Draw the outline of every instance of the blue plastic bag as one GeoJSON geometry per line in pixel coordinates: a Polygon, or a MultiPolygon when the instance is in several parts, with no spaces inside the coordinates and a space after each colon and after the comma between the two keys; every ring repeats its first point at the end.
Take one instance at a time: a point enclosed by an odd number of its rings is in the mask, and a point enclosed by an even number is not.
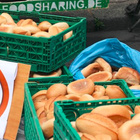
{"type": "MultiPolygon", "coordinates": [[[[119,68],[123,66],[129,67],[134,69],[138,71],[140,74],[140,52],[136,50],[131,48],[127,45],[119,41],[118,39],[114,38],[109,38],[111,39],[106,39],[98,42],[88,47],[79,54],[72,63],[69,68],[69,69],[73,76],[74,80],[82,79],[86,78],[82,75],[81,71],[82,69],[94,61],[97,57],[101,57],[105,60],[112,66],[119,68]]],[[[132,90],[133,94],[137,97],[140,97],[140,90],[132,90]]]]}

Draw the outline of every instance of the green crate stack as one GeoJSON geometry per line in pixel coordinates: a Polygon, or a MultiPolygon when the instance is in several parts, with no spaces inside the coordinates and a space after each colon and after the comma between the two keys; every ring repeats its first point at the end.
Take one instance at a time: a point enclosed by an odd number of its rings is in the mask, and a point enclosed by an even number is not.
{"type": "MultiPolygon", "coordinates": [[[[32,99],[32,96],[37,92],[44,89],[48,89],[49,87],[55,83],[59,83],[53,81],[53,83],[47,82],[49,83],[26,83],[25,86],[25,95],[24,108],[25,132],[25,137],[30,140],[31,138],[32,140],[32,136],[34,136],[34,140],[41,139],[39,140],[44,140],[43,133],[40,127],[36,112],[34,106],[32,99]],[[29,122],[30,120],[30,124],[29,122]]],[[[123,100],[130,100],[131,102],[131,98],[135,98],[133,94],[129,88],[124,80],[111,80],[113,81],[103,82],[95,82],[95,85],[103,85],[105,88],[108,85],[117,85],[123,90],[127,97],[128,98],[122,98],[118,99],[119,101],[122,99],[123,100]]],[[[62,114],[60,113],[63,110],[58,111],[58,110],[55,111],[55,115],[57,118],[57,125],[56,122],[55,121],[55,125],[54,130],[59,128],[61,126],[57,126],[60,125],[64,126],[63,120],[62,118],[59,122],[60,117],[58,116],[62,114]],[[56,115],[57,113],[58,115],[56,115]]],[[[112,103],[112,100],[110,99],[108,100],[106,100],[106,102],[111,101],[112,103]]],[[[63,83],[66,85],[70,84],[69,83],[68,81],[67,83],[63,83]]],[[[56,135],[58,136],[54,136],[59,138],[59,135],[61,134],[56,135]]],[[[113,100],[114,103],[117,99],[115,99],[113,100]]],[[[58,131],[55,131],[53,132],[58,133],[58,131]]],[[[95,102],[99,102],[98,100],[95,102]]],[[[69,114],[69,112],[66,113],[69,114]]],[[[61,131],[60,133],[62,133],[61,131]]]]}
{"type": "Polygon", "coordinates": [[[34,12],[30,13],[28,12],[24,12],[0,10],[0,14],[4,12],[6,12],[10,14],[16,23],[21,19],[33,19],[37,24],[41,22],[46,20],[52,24],[59,22],[66,22],[68,23],[70,27],[57,35],[49,38],[41,37],[36,37],[17,34],[10,33],[0,32],[0,59],[10,61],[23,63],[32,65],[31,66],[31,71],[38,72],[44,72],[49,73],[59,68],[64,65],[65,65],[65,63],[74,58],[86,47],[86,18],[78,17],[71,17],[54,15],[46,14],[42,14],[34,12]],[[70,31],[73,31],[73,35],[69,38],[67,40],[63,41],[63,36],[70,31]]]}
{"type": "Polygon", "coordinates": [[[92,109],[93,109],[99,106],[108,105],[112,105],[116,104],[121,105],[129,105],[134,112],[135,105],[140,105],[140,98],[129,98],[125,99],[111,99],[110,101],[106,100],[102,100],[98,101],[99,100],[91,101],[75,102],[68,100],[70,101],[58,101],[54,103],[54,113],[55,117],[54,126],[54,132],[53,139],[56,140],[81,140],[79,135],[75,129],[72,126],[70,122],[70,121],[74,121],[81,115],[85,113],[88,113],[92,111],[92,109]]]}

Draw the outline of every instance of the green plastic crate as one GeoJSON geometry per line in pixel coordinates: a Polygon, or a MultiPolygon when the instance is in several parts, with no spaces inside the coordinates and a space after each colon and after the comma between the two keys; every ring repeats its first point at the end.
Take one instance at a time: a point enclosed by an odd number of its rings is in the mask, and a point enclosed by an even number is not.
{"type": "Polygon", "coordinates": [[[68,101],[58,101],[54,103],[54,113],[55,117],[54,126],[54,131],[53,140],[81,140],[80,137],[77,132],[72,126],[70,122],[70,121],[74,121],[80,116],[85,113],[88,113],[92,111],[92,109],[93,109],[99,106],[106,105],[111,105],[115,104],[124,105],[130,105],[131,108],[134,112],[134,109],[136,105],[140,105],[140,98],[128,98],[126,99],[111,99],[110,101],[106,100],[99,100],[101,101],[96,100],[92,101],[74,102],[70,100],[68,101]]]}
{"type": "MultiPolygon", "coordinates": [[[[34,140],[45,140],[44,136],[43,135],[42,131],[39,124],[39,120],[38,120],[34,106],[32,99],[32,96],[37,92],[40,90],[47,89],[56,82],[53,81],[53,83],[47,82],[49,83],[26,83],[25,86],[25,92],[24,109],[24,114],[25,132],[25,136],[27,140],[31,140],[33,136],[34,140]]],[[[118,98],[119,102],[121,99],[124,100],[130,100],[131,102],[131,98],[135,98],[133,94],[127,85],[127,83],[123,80],[111,80],[113,81],[103,82],[95,82],[95,85],[103,85],[105,88],[108,85],[116,85],[120,86],[122,90],[123,90],[127,97],[128,98],[119,99],[118,98]]],[[[59,133],[55,130],[55,139],[57,136],[59,140],[60,133],[62,133],[61,130],[59,134],[56,134],[57,133],[59,133]]],[[[58,112],[60,111],[57,109],[55,109],[55,117],[56,115],[56,114],[60,115],[62,110],[61,109],[59,114],[58,112]]],[[[58,129],[61,126],[57,126],[58,124],[57,122],[57,125],[55,120],[55,128],[53,129],[58,129]]],[[[117,99],[112,100],[110,99],[111,100],[106,100],[106,102],[111,101],[115,102],[117,99]]],[[[99,100],[98,100],[94,102],[97,102],[99,105],[99,100]]],[[[70,84],[67,82],[68,83],[63,83],[66,85],[70,84]]],[[[62,117],[61,120],[61,121],[63,121],[62,117]]],[[[63,122],[63,125],[65,125],[63,122]]],[[[57,120],[58,122],[58,119],[57,120]]]]}
{"type": "Polygon", "coordinates": [[[73,77],[69,70],[66,66],[62,66],[64,67],[61,67],[62,73],[60,76],[54,77],[43,77],[33,78],[29,78],[28,82],[29,81],[30,82],[34,82],[32,81],[39,83],[49,83],[47,82],[51,83],[56,82],[54,83],[61,82],[59,83],[64,82],[72,82],[73,81],[73,77]]]}
{"type": "Polygon", "coordinates": [[[6,12],[10,14],[16,23],[21,19],[25,19],[29,18],[34,20],[35,22],[39,23],[46,20],[53,24],[59,22],[67,22],[70,26],[69,28],[55,36],[53,36],[49,38],[41,37],[37,38],[37,37],[23,35],[10,33],[0,32],[0,59],[5,60],[23,63],[32,65],[31,66],[31,71],[38,72],[44,72],[49,73],[59,68],[64,65],[65,65],[65,63],[74,58],[86,47],[86,18],[78,17],[70,17],[54,15],[46,14],[41,14],[33,12],[32,13],[22,12],[6,11],[0,10],[0,14],[4,12],[6,12]],[[69,32],[69,31],[73,31],[73,35],[69,38],[67,40],[63,41],[63,35],[69,32]]]}

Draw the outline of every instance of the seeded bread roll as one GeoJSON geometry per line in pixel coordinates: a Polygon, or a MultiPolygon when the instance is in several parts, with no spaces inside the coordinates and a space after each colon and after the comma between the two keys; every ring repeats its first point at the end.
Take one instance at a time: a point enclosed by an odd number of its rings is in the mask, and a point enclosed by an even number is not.
{"type": "Polygon", "coordinates": [[[93,83],[94,82],[105,81],[110,81],[112,78],[112,74],[110,72],[106,71],[99,71],[101,72],[97,72],[92,74],[87,77],[87,79],[91,79],[93,83]]]}
{"type": "Polygon", "coordinates": [[[103,71],[103,69],[99,63],[93,62],[95,63],[90,64],[81,70],[81,72],[85,78],[94,73],[101,71],[103,71]]]}
{"type": "Polygon", "coordinates": [[[140,74],[138,73],[139,72],[134,69],[127,67],[121,67],[115,75],[115,79],[123,79],[130,85],[139,85],[140,81],[140,74]]]}
{"type": "Polygon", "coordinates": [[[73,94],[81,96],[81,95],[86,94],[90,94],[91,95],[94,91],[94,83],[89,79],[79,79],[81,80],[74,81],[68,84],[67,89],[67,93],[69,94],[73,94]]]}
{"type": "Polygon", "coordinates": [[[106,89],[105,95],[109,96],[110,99],[125,98],[127,97],[123,91],[119,86],[115,85],[108,85],[106,89]]]}
{"type": "Polygon", "coordinates": [[[106,134],[111,136],[112,140],[118,140],[118,128],[116,124],[110,119],[100,114],[94,113],[86,113],[82,115],[76,119],[76,126],[79,131],[83,133],[87,133],[93,136],[100,134],[106,134]]]}

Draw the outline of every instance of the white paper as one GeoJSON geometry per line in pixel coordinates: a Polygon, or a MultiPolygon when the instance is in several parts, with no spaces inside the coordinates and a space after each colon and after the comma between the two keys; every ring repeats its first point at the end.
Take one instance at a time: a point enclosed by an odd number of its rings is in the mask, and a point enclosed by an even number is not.
{"type": "MultiPolygon", "coordinates": [[[[7,121],[11,105],[12,99],[13,94],[14,82],[15,79],[17,74],[17,70],[18,64],[13,62],[9,62],[0,60],[0,69],[5,77],[6,80],[8,85],[9,91],[9,97],[8,104],[5,111],[4,112],[0,118],[0,139],[3,139],[4,134],[6,129],[7,121]]],[[[3,98],[2,94],[3,96],[1,85],[0,87],[0,104],[2,101],[2,96],[3,98]]]]}

